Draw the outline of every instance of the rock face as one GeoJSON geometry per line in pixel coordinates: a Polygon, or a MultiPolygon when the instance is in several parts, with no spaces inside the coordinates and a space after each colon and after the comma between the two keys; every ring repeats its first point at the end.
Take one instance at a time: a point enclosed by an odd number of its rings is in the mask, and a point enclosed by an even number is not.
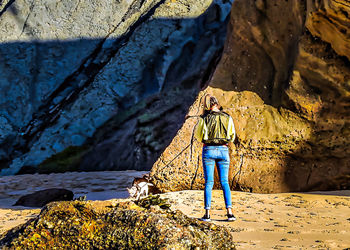
{"type": "MultiPolygon", "coordinates": [[[[233,117],[240,143],[236,147],[231,145],[231,161],[230,180],[232,189],[264,193],[349,188],[348,178],[350,171],[350,56],[349,48],[350,28],[350,8],[347,1],[284,1],[236,0],[233,4],[226,43],[222,58],[207,88],[198,95],[197,99],[189,110],[189,116],[201,114],[200,100],[206,92],[216,96],[226,111],[233,117]]],[[[201,144],[190,139],[197,120],[193,117],[187,120],[170,145],[154,165],[151,174],[156,185],[162,190],[202,189],[204,182],[201,161],[201,144]]]]}
{"type": "Polygon", "coordinates": [[[50,188],[52,189],[47,189],[38,191],[31,194],[26,195],[19,198],[18,201],[13,205],[16,206],[37,207],[42,207],[47,204],[54,201],[68,201],[73,200],[74,195],[72,191],[66,189],[50,188]]]}
{"type": "Polygon", "coordinates": [[[75,157],[83,160],[74,162],[82,170],[149,169],[157,157],[175,134],[182,122],[178,117],[183,116],[193,101],[202,83],[206,81],[223,47],[227,23],[232,1],[223,0],[183,1],[162,0],[108,1],[101,3],[89,0],[67,0],[56,2],[48,1],[6,0],[0,2],[0,71],[2,76],[0,80],[0,157],[1,174],[12,174],[27,166],[32,171],[47,158],[72,147],[83,147],[75,157]]]}
{"type": "Polygon", "coordinates": [[[118,203],[108,202],[80,202],[82,201],[52,203],[42,210],[39,216],[21,227],[10,231],[4,236],[0,242],[4,249],[11,248],[48,248],[71,249],[75,248],[94,249],[193,249],[235,249],[230,232],[226,228],[187,217],[182,212],[169,210],[162,199],[158,199],[158,205],[154,202],[141,201],[139,206],[133,202],[122,202],[118,203]]]}

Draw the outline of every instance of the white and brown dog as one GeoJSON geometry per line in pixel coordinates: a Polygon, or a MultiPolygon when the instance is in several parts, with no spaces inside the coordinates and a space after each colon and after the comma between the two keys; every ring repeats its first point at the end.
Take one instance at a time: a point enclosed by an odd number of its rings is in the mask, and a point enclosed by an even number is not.
{"type": "Polygon", "coordinates": [[[127,189],[129,193],[131,198],[136,198],[136,200],[139,200],[141,196],[147,197],[150,192],[150,187],[154,186],[150,181],[149,175],[146,174],[140,178],[135,178],[132,184],[132,187],[127,189]]]}

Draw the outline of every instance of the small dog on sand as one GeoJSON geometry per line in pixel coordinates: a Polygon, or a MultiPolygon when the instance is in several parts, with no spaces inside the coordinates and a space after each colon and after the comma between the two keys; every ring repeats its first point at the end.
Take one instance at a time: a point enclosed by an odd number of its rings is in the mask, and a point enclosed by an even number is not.
{"type": "Polygon", "coordinates": [[[152,193],[153,194],[157,192],[156,188],[154,186],[151,182],[151,180],[149,176],[149,174],[146,174],[141,177],[138,177],[134,178],[131,188],[127,188],[128,191],[130,195],[130,197],[135,198],[137,199],[135,200],[139,200],[141,196],[147,197],[149,193],[152,193]]]}
{"type": "Polygon", "coordinates": [[[147,197],[149,192],[149,187],[152,186],[153,186],[153,184],[146,182],[141,182],[136,184],[134,184],[131,188],[127,188],[127,189],[129,193],[132,198],[136,198],[136,200],[139,200],[141,196],[143,196],[147,197]]]}

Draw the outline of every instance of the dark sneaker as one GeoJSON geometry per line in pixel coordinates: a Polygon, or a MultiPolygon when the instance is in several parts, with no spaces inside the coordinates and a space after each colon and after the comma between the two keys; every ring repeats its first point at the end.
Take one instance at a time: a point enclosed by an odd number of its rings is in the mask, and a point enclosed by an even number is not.
{"type": "Polygon", "coordinates": [[[229,214],[227,215],[228,219],[226,220],[231,221],[235,221],[236,219],[236,218],[233,214],[229,214]]]}
{"type": "Polygon", "coordinates": [[[208,216],[204,215],[200,220],[202,221],[209,222],[211,221],[210,216],[208,216]]]}

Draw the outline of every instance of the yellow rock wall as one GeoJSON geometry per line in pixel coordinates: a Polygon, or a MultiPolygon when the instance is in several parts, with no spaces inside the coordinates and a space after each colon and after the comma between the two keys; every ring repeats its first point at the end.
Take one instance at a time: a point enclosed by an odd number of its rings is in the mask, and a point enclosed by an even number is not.
{"type": "Polygon", "coordinates": [[[156,185],[163,191],[190,189],[202,189],[204,182],[201,160],[201,143],[193,141],[192,132],[198,118],[192,117],[201,113],[200,101],[203,95],[209,93],[216,96],[225,110],[233,117],[240,144],[230,147],[231,160],[230,181],[232,189],[264,193],[349,188],[350,162],[350,23],[350,2],[338,0],[318,1],[309,1],[236,0],[233,5],[224,52],[208,87],[199,93],[197,100],[190,109],[188,118],[172,142],[152,168],[151,175],[156,185]]]}

